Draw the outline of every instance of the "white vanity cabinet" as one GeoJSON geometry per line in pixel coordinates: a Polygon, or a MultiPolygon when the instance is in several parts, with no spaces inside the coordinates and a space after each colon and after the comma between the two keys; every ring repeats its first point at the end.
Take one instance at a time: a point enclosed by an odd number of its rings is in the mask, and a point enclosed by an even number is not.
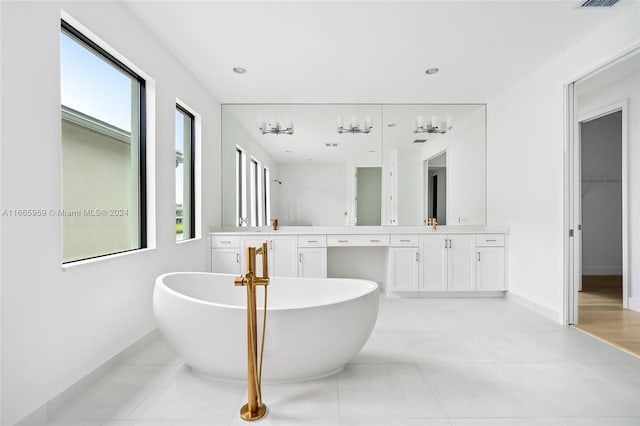
{"type": "Polygon", "coordinates": [[[480,291],[500,291],[505,290],[505,261],[504,234],[478,234],[476,238],[476,289],[480,291]]]}
{"type": "MultiPolygon", "coordinates": [[[[246,271],[246,252],[248,247],[260,247],[266,241],[268,249],[269,273],[270,276],[297,277],[298,272],[297,257],[297,237],[294,235],[285,235],[279,236],[267,235],[263,236],[257,235],[253,235],[245,237],[241,237],[242,247],[241,257],[242,271],[246,271]]],[[[256,265],[262,264],[262,255],[256,255],[256,265]]],[[[258,274],[261,275],[261,268],[258,266],[258,274]]]]}
{"type": "Polygon", "coordinates": [[[475,254],[476,236],[464,234],[454,235],[437,234],[439,235],[421,235],[421,291],[474,291],[476,286],[475,273],[476,275],[475,254]]]}
{"type": "Polygon", "coordinates": [[[240,252],[240,238],[233,236],[229,237],[225,236],[211,236],[211,272],[234,274],[241,275],[240,252]]]}
{"type": "MultiPolygon", "coordinates": [[[[506,260],[506,233],[498,229],[477,231],[456,229],[450,231],[426,229],[422,227],[405,231],[367,228],[358,233],[356,227],[344,227],[344,231],[330,227],[326,233],[313,228],[306,232],[220,232],[211,234],[211,268],[213,272],[228,273],[240,275],[246,272],[246,252],[248,247],[260,247],[262,243],[267,242],[270,276],[322,278],[329,276],[347,276],[371,279],[383,286],[387,294],[408,295],[448,292],[496,292],[505,291],[507,286],[505,271],[506,260]]],[[[256,261],[260,275],[262,259],[258,254],[256,261]]]]}
{"type": "Polygon", "coordinates": [[[327,278],[327,262],[326,239],[326,235],[300,235],[298,238],[298,276],[306,278],[327,278]]]}
{"type": "Polygon", "coordinates": [[[396,292],[414,292],[420,290],[420,262],[419,239],[417,235],[392,235],[391,238],[389,253],[389,267],[388,282],[389,290],[396,292]]]}

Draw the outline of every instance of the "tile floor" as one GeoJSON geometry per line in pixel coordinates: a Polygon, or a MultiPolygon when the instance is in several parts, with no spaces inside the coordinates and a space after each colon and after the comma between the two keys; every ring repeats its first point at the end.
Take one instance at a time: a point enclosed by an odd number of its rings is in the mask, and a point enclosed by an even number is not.
{"type": "MultiPolygon", "coordinates": [[[[372,336],[361,352],[340,374],[304,383],[263,385],[263,395],[271,412],[256,425],[366,426],[640,426],[640,359],[617,349],[569,327],[563,327],[505,299],[391,299],[382,297],[379,318],[372,336]]],[[[238,410],[246,401],[246,387],[242,384],[211,381],[194,374],[159,337],[73,400],[50,410],[49,426],[205,426],[248,424],[239,419],[238,410]]]]}

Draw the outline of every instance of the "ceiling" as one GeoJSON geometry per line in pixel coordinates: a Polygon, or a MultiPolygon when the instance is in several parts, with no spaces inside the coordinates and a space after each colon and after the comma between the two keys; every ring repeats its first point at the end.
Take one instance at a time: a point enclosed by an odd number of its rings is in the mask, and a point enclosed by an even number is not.
{"type": "Polygon", "coordinates": [[[546,62],[624,10],[634,0],[623,0],[612,8],[577,9],[580,0],[528,1],[380,1],[374,2],[352,1],[335,2],[323,1],[274,2],[220,1],[142,1],[128,0],[124,3],[222,103],[362,102],[485,103],[527,73],[546,62]],[[426,68],[438,67],[441,72],[430,76],[425,74],[426,68]],[[232,67],[245,67],[246,74],[234,74],[232,67]]]}

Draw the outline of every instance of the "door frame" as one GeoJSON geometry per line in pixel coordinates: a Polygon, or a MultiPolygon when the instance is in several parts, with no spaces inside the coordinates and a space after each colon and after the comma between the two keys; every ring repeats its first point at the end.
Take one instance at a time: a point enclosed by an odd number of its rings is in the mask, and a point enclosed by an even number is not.
{"type": "Polygon", "coordinates": [[[574,78],[564,85],[565,116],[564,173],[564,286],[563,321],[565,325],[578,323],[578,292],[581,288],[582,267],[581,236],[581,214],[580,123],[591,120],[616,111],[622,111],[622,194],[623,288],[623,306],[627,308],[629,303],[628,290],[629,277],[628,246],[628,144],[628,99],[623,99],[611,104],[578,116],[577,111],[578,102],[574,84],[593,76],[629,57],[640,52],[640,43],[634,43],[632,46],[574,78]]]}
{"type": "MultiPolygon", "coordinates": [[[[588,112],[582,115],[578,116],[576,124],[579,130],[581,124],[591,121],[616,112],[621,112],[621,117],[622,171],[621,175],[622,179],[622,273],[623,307],[628,309],[628,299],[629,265],[628,259],[629,247],[629,236],[628,231],[629,227],[628,216],[628,182],[629,178],[628,157],[628,134],[629,130],[628,123],[628,111],[629,99],[626,98],[617,102],[588,112]]],[[[578,132],[577,144],[578,143],[578,150],[581,151],[582,142],[581,137],[578,132]]],[[[579,212],[583,209],[580,203],[579,212]]],[[[582,266],[582,258],[580,258],[580,266],[582,266]]],[[[580,285],[578,290],[583,290],[580,285]]]]}

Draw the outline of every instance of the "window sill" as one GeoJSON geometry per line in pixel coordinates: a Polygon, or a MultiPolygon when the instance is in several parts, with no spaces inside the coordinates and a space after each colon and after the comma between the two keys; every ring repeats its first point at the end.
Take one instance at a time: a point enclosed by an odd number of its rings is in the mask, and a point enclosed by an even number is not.
{"type": "Polygon", "coordinates": [[[191,242],[201,241],[202,239],[202,237],[195,237],[193,238],[185,239],[176,241],[176,245],[180,245],[191,242]]]}
{"type": "Polygon", "coordinates": [[[139,249],[97,257],[88,259],[75,261],[71,262],[61,265],[61,269],[63,272],[83,266],[107,261],[119,258],[126,257],[148,252],[155,251],[155,248],[146,248],[142,249],[139,249]]]}

